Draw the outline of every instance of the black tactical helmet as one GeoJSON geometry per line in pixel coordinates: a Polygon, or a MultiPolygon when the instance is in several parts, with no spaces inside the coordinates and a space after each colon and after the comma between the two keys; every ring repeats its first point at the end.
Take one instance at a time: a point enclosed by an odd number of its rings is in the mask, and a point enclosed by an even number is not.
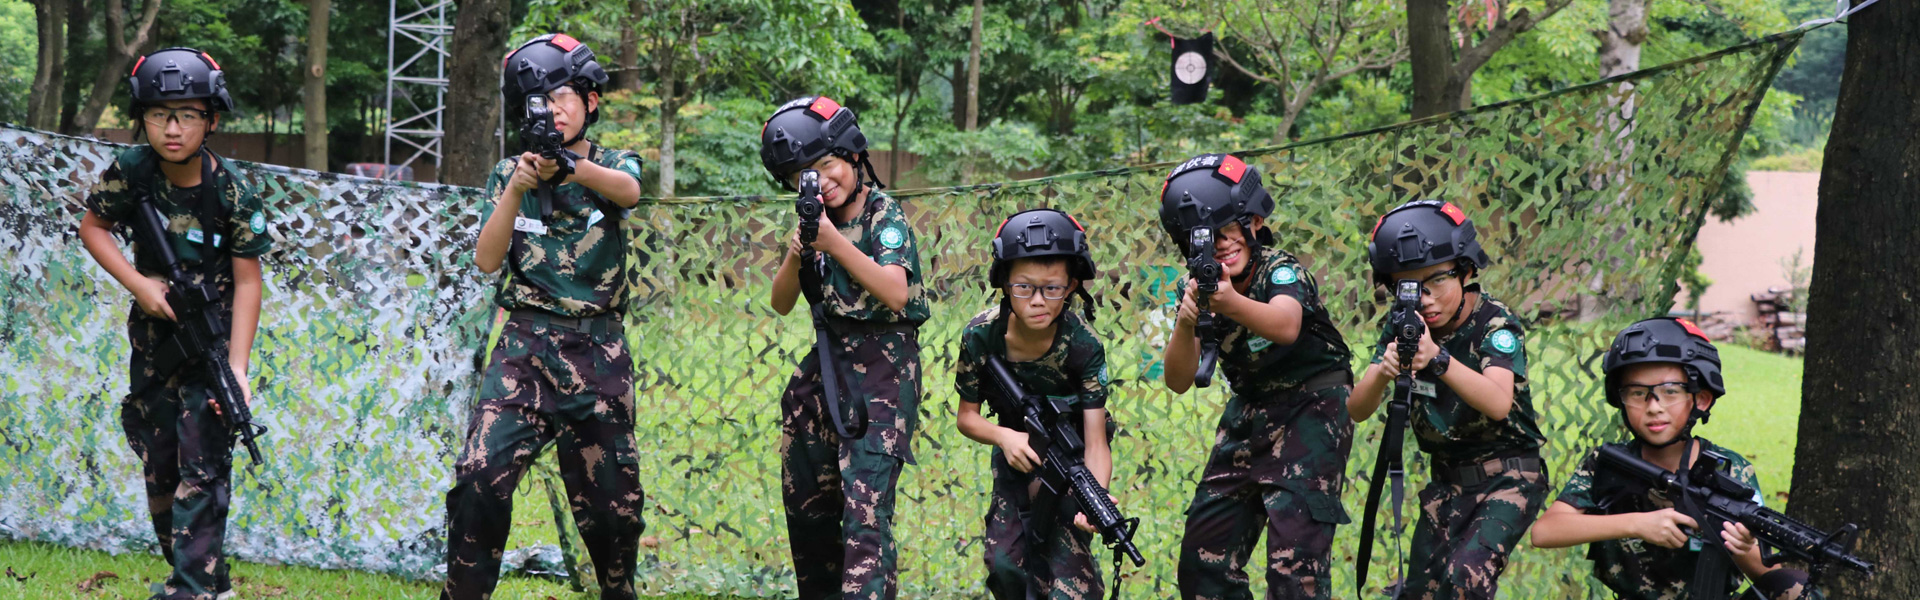
{"type": "MultiPolygon", "coordinates": [[[[566,34],[544,34],[521,45],[503,58],[502,89],[507,118],[520,119],[524,113],[525,98],[529,95],[545,93],[570,84],[583,97],[590,92],[595,92],[610,79],[587,45],[566,34]]],[[[588,115],[586,124],[590,125],[598,121],[598,110],[591,110],[588,115]]]]}
{"type": "Polygon", "coordinates": [[[767,171],[784,186],[792,190],[791,175],[828,155],[839,156],[852,162],[856,168],[864,165],[877,187],[883,188],[873,170],[867,154],[868,142],[858,126],[855,112],[824,96],[809,96],[792,100],[779,108],[762,124],[760,156],[767,171]]]}
{"type": "Polygon", "coordinates": [[[173,47],[160,50],[142,57],[136,62],[128,78],[131,89],[132,107],[136,109],[172,100],[206,99],[212,112],[227,112],[232,110],[233,104],[229,95],[223,73],[218,64],[206,53],[186,47],[173,47]]]}
{"type": "Polygon", "coordinates": [[[1015,214],[1002,222],[992,243],[993,261],[990,271],[990,284],[997,288],[1006,285],[1012,262],[1016,259],[1046,256],[1069,256],[1069,275],[1083,283],[1092,279],[1096,273],[1084,229],[1077,221],[1064,212],[1052,209],[1032,209],[1015,214]]]}
{"type": "Polygon", "coordinates": [[[1177,247],[1184,248],[1188,242],[1187,232],[1198,225],[1217,229],[1231,223],[1241,223],[1250,244],[1255,246],[1253,254],[1258,254],[1257,243],[1272,243],[1270,234],[1264,228],[1259,232],[1252,231],[1251,217],[1267,218],[1274,212],[1274,202],[1263,186],[1258,170],[1230,154],[1203,154],[1192,158],[1175,168],[1164,182],[1160,200],[1160,225],[1173,239],[1177,247]]]}
{"type": "Polygon", "coordinates": [[[1491,260],[1478,242],[1473,222],[1456,205],[1438,200],[1417,200],[1401,205],[1380,218],[1371,234],[1368,250],[1376,284],[1391,285],[1392,273],[1409,271],[1449,261],[1477,272],[1489,266],[1491,260]]]}
{"type": "Polygon", "coordinates": [[[1670,363],[1680,366],[1695,389],[1707,390],[1717,399],[1726,393],[1721,371],[1721,362],[1716,348],[1699,328],[1688,320],[1662,317],[1643,320],[1628,326],[1616,338],[1604,358],[1605,392],[1608,403],[1617,408],[1624,406],[1617,389],[1624,367],[1635,364],[1656,363],[1670,363]]]}

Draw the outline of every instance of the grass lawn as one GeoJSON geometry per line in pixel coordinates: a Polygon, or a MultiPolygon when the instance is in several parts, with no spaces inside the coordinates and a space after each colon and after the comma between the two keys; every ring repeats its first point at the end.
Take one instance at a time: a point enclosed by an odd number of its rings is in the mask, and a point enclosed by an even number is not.
{"type": "Polygon", "coordinates": [[[1728,391],[1727,396],[1716,403],[1711,422],[1696,429],[1697,433],[1740,454],[1756,465],[1762,490],[1770,507],[1784,511],[1792,474],[1798,417],[1800,413],[1803,359],[1762,352],[1724,343],[1720,348],[1728,391]]]}

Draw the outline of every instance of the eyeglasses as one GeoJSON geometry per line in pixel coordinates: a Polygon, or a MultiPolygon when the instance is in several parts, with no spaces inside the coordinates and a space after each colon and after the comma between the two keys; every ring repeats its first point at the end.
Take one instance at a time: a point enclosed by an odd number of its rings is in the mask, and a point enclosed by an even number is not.
{"type": "Polygon", "coordinates": [[[1647,408],[1650,398],[1658,398],[1659,402],[1669,410],[1675,410],[1693,397],[1692,385],[1686,382],[1665,382],[1651,385],[1623,384],[1617,390],[1625,405],[1636,410],[1647,408]]]}
{"type": "Polygon", "coordinates": [[[211,112],[189,107],[178,108],[150,107],[142,116],[142,120],[149,125],[165,128],[171,121],[177,123],[184,127],[197,127],[209,120],[211,112]]]}
{"type": "Polygon", "coordinates": [[[572,105],[582,104],[584,101],[583,97],[575,90],[568,86],[562,86],[547,93],[550,103],[556,104],[565,103],[572,105]]]}
{"type": "Polygon", "coordinates": [[[1434,295],[1433,287],[1435,287],[1453,282],[1464,271],[1458,267],[1434,274],[1420,281],[1421,290],[1423,295],[1430,296],[1434,295]]]}
{"type": "Polygon", "coordinates": [[[1009,292],[1014,298],[1027,299],[1032,297],[1037,287],[1045,300],[1061,300],[1068,294],[1068,286],[1058,285],[1036,286],[1024,283],[1014,283],[1009,285],[1009,292]]]}

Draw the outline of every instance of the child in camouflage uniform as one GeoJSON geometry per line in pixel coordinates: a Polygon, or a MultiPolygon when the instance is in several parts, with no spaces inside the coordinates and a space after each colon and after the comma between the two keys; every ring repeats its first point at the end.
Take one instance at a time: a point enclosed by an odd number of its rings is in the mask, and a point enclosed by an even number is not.
{"type": "MultiPolygon", "coordinates": [[[[1707,600],[1688,588],[1707,545],[1696,521],[1674,510],[1674,500],[1598,467],[1596,448],[1580,463],[1555,502],[1531,529],[1532,543],[1540,548],[1559,548],[1588,543],[1594,578],[1625,600],[1707,600]]],[[[1652,318],[1632,325],[1621,331],[1604,359],[1606,398],[1621,414],[1635,441],[1628,447],[1648,462],[1674,473],[1684,472],[1709,452],[1725,457],[1732,478],[1755,491],[1755,503],[1763,500],[1753,464],[1734,452],[1690,433],[1695,422],[1705,423],[1714,404],[1725,392],[1717,349],[1692,323],[1680,319],[1652,318]]],[[[1806,572],[1764,564],[1758,540],[1742,524],[1729,522],[1718,535],[1737,569],[1728,571],[1725,600],[1733,597],[1743,575],[1754,583],[1741,597],[1745,600],[1792,600],[1819,596],[1806,590],[1806,572]]]]}
{"type": "Polygon", "coordinates": [[[804,246],[796,229],[772,285],[770,304],[780,315],[788,314],[803,290],[821,299],[813,308],[816,326],[829,332],[832,357],[811,352],[800,362],[781,397],[783,493],[800,600],[846,596],[870,600],[894,598],[898,590],[895,544],[892,529],[896,487],[904,464],[914,460],[909,444],[919,422],[920,370],[918,328],[930,316],[915,235],[899,203],[881,192],[853,111],[825,97],[804,97],[782,106],[763,124],[761,154],[766,170],[790,189],[797,189],[803,170],[817,170],[820,199],[824,205],[814,243],[804,246]],[[835,361],[843,411],[838,420],[850,420],[847,411],[863,406],[867,422],[848,425],[850,440],[841,436],[824,394],[821,360],[835,361]]]}
{"type": "Polygon", "coordinates": [[[529,152],[499,161],[485,185],[493,202],[486,208],[475,263],[490,274],[505,266],[494,301],[509,314],[491,356],[455,469],[455,485],[448,495],[448,575],[442,598],[473,599],[489,597],[498,581],[501,553],[510,533],[513,493],[522,474],[546,444],[557,440],[560,471],[581,536],[594,564],[602,598],[634,598],[634,566],[644,525],[634,437],[633,369],[620,311],[629,293],[623,209],[636,205],[640,194],[640,161],[632,151],[606,149],[584,138],[586,127],[597,119],[598,87],[608,78],[587,47],[569,36],[548,34],[525,43],[507,57],[504,90],[509,117],[521,118],[528,95],[544,95],[566,150],[578,157],[569,175],[559,162],[529,152]],[[551,215],[544,218],[536,190],[544,181],[553,184],[551,215]]]}
{"type": "Polygon", "coordinates": [[[1085,232],[1065,213],[1047,208],[1020,212],[1002,223],[993,242],[994,259],[988,280],[1004,294],[999,304],[973,317],[962,334],[954,388],[961,399],[957,413],[957,428],[968,438],[995,448],[992,454],[993,487],[985,524],[987,587],[998,600],[1024,600],[1033,597],[1067,600],[1098,599],[1103,588],[1091,549],[1093,528],[1072,495],[1047,492],[1035,475],[1045,448],[1033,448],[1016,408],[1008,406],[987,371],[988,356],[1002,357],[1027,394],[1075,397],[1086,467],[1105,488],[1113,468],[1108,444],[1112,430],[1106,407],[1108,381],[1103,345],[1090,328],[1092,302],[1083,285],[1095,275],[1085,232]],[[1084,300],[1088,317],[1072,312],[1068,297],[1077,292],[1084,300]],[[997,424],[982,417],[980,405],[990,399],[999,415],[997,424]]]}
{"type": "Polygon", "coordinates": [[[223,545],[231,487],[231,451],[234,439],[210,398],[207,368],[191,357],[167,356],[180,350],[171,344],[179,317],[167,301],[167,268],[157,250],[134,244],[134,264],[125,259],[111,233],[117,226],[135,226],[142,203],[151,200],[165,222],[168,241],[189,276],[212,280],[221,293],[216,318],[228,324],[227,360],[245,396],[250,396],[249,359],[261,308],[262,276],[259,258],[268,251],[267,220],[261,198],[229,161],[217,157],[203,145],[232,106],[220,67],[206,54],[187,48],[167,48],[142,57],[132,70],[132,115],[139,117],[147,144],[120,152],[91,191],[78,235],[95,261],[135,296],[128,317],[130,394],[121,402],[121,423],[133,450],[142,461],[151,520],[161,553],[173,569],[163,584],[156,584],[154,599],[207,599],[231,596],[223,545]]]}
{"type": "MultiPolygon", "coordinates": [[[[1412,364],[1415,371],[1410,419],[1420,449],[1431,457],[1432,479],[1419,495],[1419,516],[1410,550],[1411,556],[1400,598],[1430,600],[1462,598],[1492,600],[1509,555],[1544,504],[1549,482],[1538,451],[1543,442],[1528,389],[1523,325],[1506,305],[1483,292],[1476,278],[1490,261],[1478,243],[1472,223],[1457,206],[1433,200],[1407,202],[1382,217],[1375,227],[1369,249],[1376,284],[1390,286],[1394,281],[1412,279],[1422,283],[1421,315],[1426,326],[1412,364]]],[[[1355,388],[1348,407],[1355,422],[1366,420],[1376,410],[1399,372],[1397,343],[1384,328],[1372,362],[1355,388]]]]}
{"type": "MultiPolygon", "coordinates": [[[[1331,598],[1331,549],[1336,525],[1350,522],[1340,503],[1343,475],[1354,429],[1344,410],[1351,383],[1350,350],[1324,308],[1315,279],[1294,256],[1274,246],[1264,222],[1275,207],[1256,170],[1232,155],[1210,154],[1188,160],[1169,175],[1160,198],[1160,224],[1187,253],[1211,253],[1221,268],[1218,290],[1209,299],[1220,341],[1219,361],[1232,392],[1217,426],[1216,441],[1188,511],[1178,570],[1178,582],[1182,598],[1245,600],[1251,596],[1244,568],[1264,526],[1267,536],[1267,598],[1331,598]],[[1211,231],[1212,247],[1188,248],[1195,229],[1211,231]]],[[[1177,320],[1163,356],[1165,385],[1178,394],[1195,384],[1203,348],[1196,341],[1196,283],[1184,278],[1177,320]]]]}

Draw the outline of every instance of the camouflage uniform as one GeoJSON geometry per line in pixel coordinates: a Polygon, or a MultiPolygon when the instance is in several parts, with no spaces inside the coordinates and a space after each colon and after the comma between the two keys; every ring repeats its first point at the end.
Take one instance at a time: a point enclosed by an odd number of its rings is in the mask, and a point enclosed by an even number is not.
{"type": "MultiPolygon", "coordinates": [[[[1474,409],[1434,376],[1416,373],[1410,420],[1420,448],[1431,457],[1435,476],[1418,495],[1421,509],[1413,538],[1404,598],[1439,599],[1461,598],[1492,599],[1510,553],[1543,508],[1549,485],[1545,471],[1511,468],[1497,461],[1512,459],[1537,461],[1544,438],[1538,429],[1528,387],[1523,325],[1505,304],[1480,291],[1478,284],[1470,284],[1465,291],[1479,293],[1479,300],[1462,326],[1449,335],[1434,338],[1452,356],[1452,369],[1471,369],[1480,372],[1495,366],[1515,373],[1513,405],[1505,420],[1495,420],[1474,409]],[[1483,480],[1464,485],[1453,475],[1463,469],[1478,469],[1483,480]]],[[[1372,362],[1381,362],[1390,337],[1384,330],[1372,362]]]]}
{"type": "MultiPolygon", "coordinates": [[[[553,189],[554,208],[544,233],[516,230],[494,303],[510,312],[491,355],[455,469],[456,484],[448,493],[448,577],[442,598],[485,598],[491,595],[500,572],[500,557],[509,534],[513,495],[522,474],[547,443],[558,440],[557,456],[574,518],[593,563],[603,598],[634,598],[634,568],[644,523],[634,438],[633,360],[627,348],[620,310],[628,295],[627,237],[622,211],[581,184],[567,183],[553,189]]],[[[587,156],[597,164],[640,178],[640,159],[630,151],[608,150],[595,145],[587,156]]],[[[500,160],[488,179],[488,195],[496,197],[514,172],[516,158],[500,160]]],[[[522,200],[519,215],[533,229],[540,220],[536,196],[530,191],[522,200]]],[[[482,220],[490,218],[494,206],[488,205],[482,220]]]]}
{"type": "MultiPolygon", "coordinates": [[[[1589,545],[1588,558],[1594,562],[1593,576],[1624,600],[1696,600],[1688,589],[1705,542],[1703,535],[1713,535],[1718,540],[1718,532],[1695,531],[1685,549],[1669,549],[1634,538],[1609,540],[1589,545]]],[[[1570,477],[1556,500],[1588,514],[1619,514],[1654,511],[1674,507],[1673,501],[1657,491],[1648,490],[1644,495],[1614,498],[1609,508],[1602,508],[1605,492],[1596,489],[1598,448],[1589,452],[1570,477]]],[[[1782,600],[1804,596],[1788,593],[1789,588],[1806,585],[1806,573],[1780,568],[1757,581],[1742,598],[1782,600]]],[[[1696,438],[1701,442],[1701,452],[1716,452],[1728,458],[1727,471],[1734,480],[1755,490],[1754,502],[1762,504],[1763,498],[1755,467],[1743,457],[1704,438],[1696,438]]],[[[1729,568],[1727,588],[1731,599],[1743,576],[1737,568],[1729,568]]],[[[1804,598],[1824,597],[1814,593],[1804,598]]],[[[1603,484],[1608,477],[1597,477],[1603,484]]]]}
{"type": "Polygon", "coordinates": [[[1230,329],[1221,344],[1219,364],[1233,393],[1219,421],[1215,444],[1190,507],[1181,550],[1178,580],[1183,599],[1242,600],[1251,597],[1244,568],[1264,522],[1268,538],[1268,598],[1331,598],[1331,546],[1336,525],[1351,522],[1339,502],[1347,457],[1351,448],[1353,426],[1345,407],[1351,391],[1350,351],[1323,306],[1314,277],[1290,254],[1268,246],[1257,259],[1245,297],[1263,303],[1283,294],[1295,298],[1303,305],[1302,327],[1294,345],[1277,345],[1222,317],[1215,322],[1230,329]]]}
{"type": "MultiPolygon", "coordinates": [[[[141,458],[151,519],[163,555],[174,569],[160,589],[161,598],[208,598],[229,588],[222,548],[230,495],[232,435],[205,401],[211,397],[204,367],[197,363],[182,364],[171,372],[159,372],[159,363],[173,361],[155,354],[174,332],[174,322],[144,314],[135,302],[128,311],[128,338],[132,349],[129,375],[131,392],[121,403],[121,422],[133,451],[141,458]]],[[[233,257],[257,258],[268,251],[267,218],[260,197],[228,161],[222,161],[210,183],[227,214],[225,225],[212,234],[216,251],[209,266],[202,255],[207,234],[198,216],[201,188],[176,189],[159,171],[159,158],[148,145],[122,151],[92,189],[86,205],[91,213],[117,224],[133,226],[139,221],[134,211],[143,195],[151,194],[165,221],[173,251],[195,279],[211,276],[222,295],[217,318],[230,324],[233,316],[233,257]]],[[[165,277],[166,269],[157,252],[134,245],[135,266],[144,276],[165,277]]]]}
{"type": "MultiPolygon", "coordinates": [[[[997,446],[991,452],[993,487],[985,523],[987,587],[999,600],[1026,600],[1030,593],[1056,600],[1083,600],[1100,598],[1103,588],[1091,548],[1092,535],[1073,526],[1073,517],[1081,511],[1073,495],[1046,492],[1034,473],[1022,473],[1012,467],[997,446]]],[[[1108,379],[1103,345],[1080,316],[1069,307],[1060,314],[1053,343],[1043,356],[1031,361],[1009,363],[1010,370],[1028,393],[1052,396],[1074,396],[1076,431],[1083,422],[1080,411],[1106,408],[1108,379]]],[[[996,405],[1003,401],[985,371],[987,356],[1006,356],[1005,337],[1008,325],[999,306],[975,315],[961,335],[961,348],[955,375],[955,389],[963,402],[988,403],[1000,426],[1023,431],[1020,414],[996,405]]],[[[1110,442],[1115,426],[1109,414],[1106,431],[1110,442]]],[[[1036,446],[1036,453],[1045,453],[1045,446],[1036,446]]]]}
{"type": "Polygon", "coordinates": [[[818,356],[811,350],[799,364],[781,397],[783,496],[800,600],[854,595],[865,599],[894,598],[898,589],[895,548],[892,531],[895,490],[904,463],[913,462],[909,441],[917,428],[921,376],[917,330],[931,313],[924,291],[916,238],[898,202],[874,189],[857,219],[838,226],[838,232],[882,266],[897,265],[906,269],[910,295],[903,311],[892,311],[856,282],[842,266],[819,252],[828,270],[819,287],[836,337],[843,394],[848,401],[865,403],[870,421],[863,437],[844,444],[826,412],[818,356]]]}

